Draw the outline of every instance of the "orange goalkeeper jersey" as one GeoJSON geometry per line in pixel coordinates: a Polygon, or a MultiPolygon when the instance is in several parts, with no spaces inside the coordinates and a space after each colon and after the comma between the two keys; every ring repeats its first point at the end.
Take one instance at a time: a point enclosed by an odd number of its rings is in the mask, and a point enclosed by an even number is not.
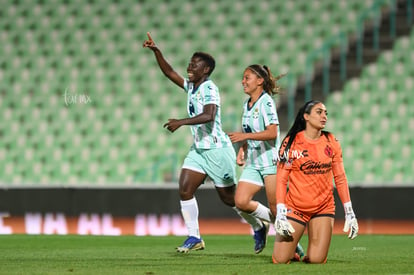
{"type": "MultiPolygon", "coordinates": [[[[333,179],[342,203],[350,201],[349,189],[344,169],[342,157],[342,150],[340,145],[332,133],[322,134],[320,138],[316,140],[310,140],[305,138],[303,130],[296,135],[288,153],[284,157],[288,157],[287,162],[278,162],[277,175],[277,182],[276,193],[277,203],[284,203],[304,212],[311,213],[316,213],[325,206],[330,203],[334,203],[333,196],[333,179]],[[286,192],[288,186],[290,189],[286,192]]],[[[280,147],[282,153],[287,144],[287,138],[280,147]]]]}

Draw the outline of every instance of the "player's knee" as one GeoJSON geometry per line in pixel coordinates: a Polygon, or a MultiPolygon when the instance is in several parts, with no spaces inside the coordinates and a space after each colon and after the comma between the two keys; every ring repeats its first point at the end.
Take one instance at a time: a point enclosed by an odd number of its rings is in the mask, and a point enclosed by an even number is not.
{"type": "Polygon", "coordinates": [[[247,207],[249,203],[249,199],[242,196],[237,196],[236,194],[235,199],[235,204],[237,208],[243,211],[246,211],[247,209],[247,207]]]}
{"type": "Polygon", "coordinates": [[[219,188],[217,189],[220,199],[224,204],[228,206],[233,207],[235,206],[235,196],[234,187],[229,187],[231,188],[219,188]]]}
{"type": "Polygon", "coordinates": [[[305,256],[305,259],[304,257],[303,262],[307,263],[316,264],[322,264],[326,263],[327,259],[327,257],[323,256],[316,256],[308,257],[310,256],[305,256]]]}
{"type": "Polygon", "coordinates": [[[272,257],[272,262],[275,264],[288,264],[290,263],[290,259],[285,257],[281,257],[281,255],[275,255],[273,252],[272,257]]]}
{"type": "Polygon", "coordinates": [[[180,189],[179,191],[179,195],[181,200],[189,200],[193,198],[194,197],[194,193],[188,190],[184,190],[180,189]]]}
{"type": "Polygon", "coordinates": [[[235,202],[234,195],[230,194],[225,194],[221,193],[220,196],[221,201],[226,205],[232,207],[236,206],[235,205],[235,202]]]}

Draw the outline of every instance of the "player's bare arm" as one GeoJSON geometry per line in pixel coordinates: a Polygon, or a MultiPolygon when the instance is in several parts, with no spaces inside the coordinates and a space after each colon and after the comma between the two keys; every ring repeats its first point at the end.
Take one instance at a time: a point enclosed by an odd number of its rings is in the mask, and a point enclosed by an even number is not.
{"type": "Polygon", "coordinates": [[[276,139],[277,135],[277,129],[278,125],[274,124],[270,124],[272,125],[267,126],[265,130],[260,132],[252,133],[231,132],[229,133],[228,134],[233,144],[234,143],[249,140],[258,140],[262,141],[276,139]]]}
{"type": "Polygon", "coordinates": [[[165,123],[163,127],[167,129],[171,132],[173,132],[183,125],[189,125],[204,124],[209,122],[214,121],[215,116],[217,111],[217,106],[214,104],[207,104],[209,105],[205,105],[203,109],[203,113],[200,114],[196,116],[190,118],[178,119],[169,119],[167,123],[165,123]]]}
{"type": "Polygon", "coordinates": [[[182,88],[184,88],[184,78],[173,69],[171,65],[167,62],[163,55],[161,51],[157,46],[151,36],[149,32],[147,32],[148,39],[144,41],[143,46],[144,48],[148,48],[152,50],[155,56],[157,62],[161,70],[164,74],[167,77],[173,82],[177,85],[182,88]]]}

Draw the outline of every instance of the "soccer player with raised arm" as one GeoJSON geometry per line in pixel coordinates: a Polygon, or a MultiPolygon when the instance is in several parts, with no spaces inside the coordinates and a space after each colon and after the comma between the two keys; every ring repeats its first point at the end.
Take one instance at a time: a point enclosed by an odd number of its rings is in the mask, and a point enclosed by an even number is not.
{"type": "MultiPolygon", "coordinates": [[[[201,250],[205,248],[205,244],[200,235],[198,219],[199,211],[195,193],[209,175],[214,184],[219,196],[223,203],[231,207],[250,224],[257,222],[256,218],[236,208],[234,199],[236,183],[236,155],[230,139],[221,127],[220,100],[219,89],[210,78],[215,66],[215,60],[210,54],[203,52],[194,52],[187,67],[187,78],[183,77],[175,71],[165,59],[161,51],[156,45],[148,32],[148,39],[144,41],[143,47],[151,49],[161,70],[167,78],[184,90],[187,95],[187,110],[189,117],[181,119],[170,119],[164,125],[171,133],[184,125],[189,125],[194,141],[184,161],[179,179],[179,191],[181,210],[182,215],[189,234],[187,238],[182,245],[177,247],[177,252],[187,253],[191,250],[201,250]]],[[[261,238],[266,238],[266,234],[262,234],[261,238]]]]}

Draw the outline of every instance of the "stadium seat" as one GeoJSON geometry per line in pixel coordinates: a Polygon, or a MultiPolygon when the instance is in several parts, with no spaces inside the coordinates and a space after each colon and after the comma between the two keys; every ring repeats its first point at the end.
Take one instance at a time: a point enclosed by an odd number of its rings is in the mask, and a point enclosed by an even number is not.
{"type": "Polygon", "coordinates": [[[363,71],[360,80],[353,79],[346,84],[341,94],[335,93],[326,100],[328,109],[339,110],[330,114],[334,122],[331,129],[346,140],[350,139],[356,142],[343,142],[345,168],[350,171],[349,176],[351,184],[360,183],[367,181],[379,184],[405,184],[413,181],[412,173],[408,172],[414,160],[411,151],[412,141],[410,131],[414,130],[413,110],[410,106],[412,82],[411,76],[405,73],[412,67],[409,57],[410,52],[406,49],[414,45],[406,43],[411,40],[407,36],[397,40],[394,48],[381,54],[376,63],[366,67],[363,71]],[[351,120],[352,127],[343,127],[339,120],[346,120],[349,125],[351,120]],[[351,111],[354,116],[347,116],[351,111]],[[357,168],[352,165],[358,163],[357,168]]]}
{"type": "MultiPolygon", "coordinates": [[[[0,104],[4,120],[0,128],[3,133],[2,143],[8,150],[0,160],[6,170],[0,173],[0,182],[5,185],[29,184],[47,186],[81,185],[85,186],[161,182],[168,178],[175,180],[184,157],[192,141],[188,127],[184,127],[171,134],[161,127],[171,117],[187,117],[185,95],[162,75],[151,52],[141,47],[148,30],[179,73],[185,76],[189,55],[196,50],[210,51],[216,58],[217,66],[212,77],[220,87],[222,98],[222,113],[224,129],[239,130],[242,103],[245,98],[240,82],[244,67],[254,63],[267,64],[275,75],[287,72],[295,76],[303,74],[306,55],[331,35],[341,30],[355,33],[358,14],[371,5],[372,1],[351,0],[347,1],[263,1],[258,3],[246,0],[236,1],[131,1],[77,1],[7,1],[1,5],[4,12],[0,18],[2,60],[0,62],[0,104]],[[65,102],[65,92],[78,97],[74,102],[65,102]],[[89,95],[91,102],[78,102],[81,95],[89,95]],[[34,158],[22,158],[26,153],[34,158]]],[[[359,94],[344,95],[344,99],[353,103],[360,118],[352,124],[362,131],[366,126],[364,120],[372,114],[366,112],[377,101],[365,95],[363,103],[358,101],[359,94]]],[[[395,90],[412,87],[412,82],[405,80],[404,75],[414,75],[414,71],[404,65],[404,69],[393,86],[395,90]]],[[[393,95],[396,102],[406,102],[404,114],[411,115],[411,96],[401,97],[393,95]]],[[[353,111],[349,106],[341,106],[346,119],[352,119],[353,111]]],[[[343,130],[349,126],[336,117],[335,124],[343,130]]],[[[345,144],[355,144],[356,140],[343,135],[345,144]]],[[[381,107],[373,109],[379,117],[385,108],[381,107]]],[[[406,41],[395,47],[407,49],[406,41]]],[[[395,114],[388,109],[389,120],[395,114]]]]}

